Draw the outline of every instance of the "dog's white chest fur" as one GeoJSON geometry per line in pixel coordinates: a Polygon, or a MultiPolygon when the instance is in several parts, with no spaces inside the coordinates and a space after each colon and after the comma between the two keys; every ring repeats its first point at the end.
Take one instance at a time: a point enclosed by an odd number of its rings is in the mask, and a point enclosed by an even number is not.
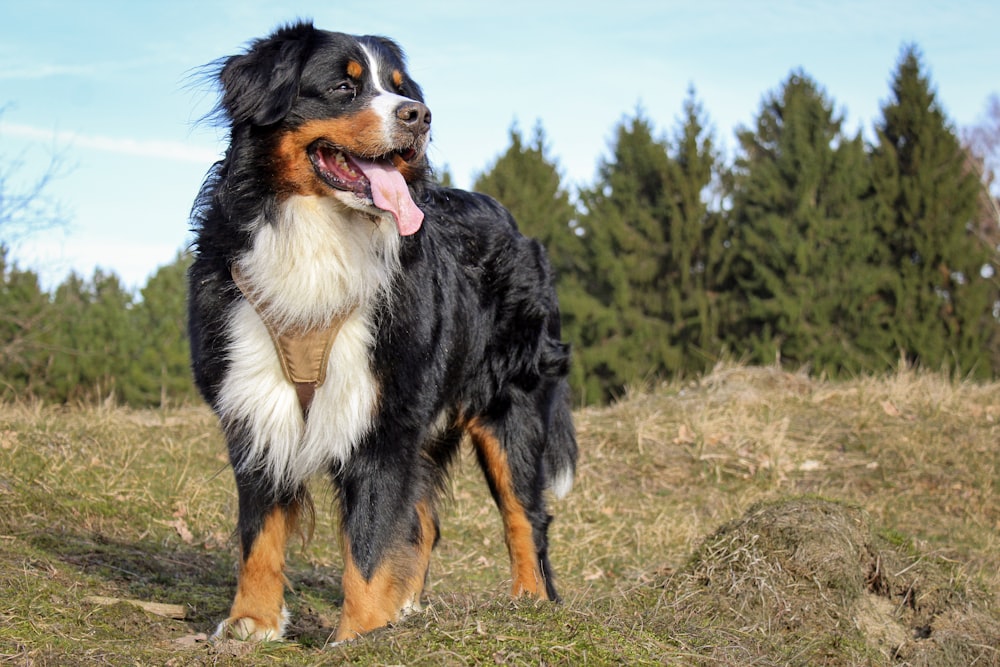
{"type": "Polygon", "coordinates": [[[269,332],[257,310],[246,300],[237,301],[230,319],[229,367],[221,389],[217,408],[223,420],[247,423],[244,469],[264,469],[276,484],[292,489],[314,473],[345,461],[370,427],[379,393],[370,362],[375,333],[375,300],[387,295],[398,266],[399,236],[391,220],[373,220],[348,211],[326,198],[291,197],[282,205],[278,221],[258,224],[252,250],[238,261],[239,269],[254,291],[255,301],[267,304],[264,316],[279,327],[308,327],[325,323],[332,317],[352,310],[331,347],[325,383],[317,389],[305,420],[294,386],[286,380],[269,332]]]}

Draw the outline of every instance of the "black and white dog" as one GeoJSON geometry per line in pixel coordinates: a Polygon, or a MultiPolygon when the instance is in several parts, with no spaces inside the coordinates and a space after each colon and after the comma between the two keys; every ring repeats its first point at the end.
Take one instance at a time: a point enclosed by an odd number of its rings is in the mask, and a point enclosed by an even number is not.
{"type": "Polygon", "coordinates": [[[246,52],[221,61],[218,73],[222,94],[218,112],[230,128],[227,153],[208,175],[193,209],[196,257],[189,274],[189,322],[194,374],[202,395],[220,417],[238,490],[241,561],[235,602],[216,634],[251,639],[280,639],[288,617],[283,600],[285,543],[311,505],[305,484],[316,472],[329,475],[337,491],[343,549],[343,609],[335,638],[346,639],[392,622],[419,605],[431,552],[439,534],[435,503],[464,433],[469,436],[503,520],[511,564],[513,594],[557,599],[547,554],[546,488],[561,497],[572,485],[577,452],[568,399],[569,348],[560,341],[560,318],[550,269],[541,245],[520,235],[508,211],[486,196],[440,187],[431,181],[426,154],[432,117],[417,84],[408,77],[401,48],[387,38],[347,36],[297,22],[252,43],[246,52]]]}

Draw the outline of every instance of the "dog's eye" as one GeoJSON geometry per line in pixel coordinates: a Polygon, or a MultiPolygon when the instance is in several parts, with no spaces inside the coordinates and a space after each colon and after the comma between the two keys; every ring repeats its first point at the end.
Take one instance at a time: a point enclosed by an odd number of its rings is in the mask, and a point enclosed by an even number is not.
{"type": "Polygon", "coordinates": [[[330,95],[339,94],[349,94],[353,97],[356,96],[357,90],[356,85],[350,81],[343,81],[328,88],[326,93],[330,95]]]}

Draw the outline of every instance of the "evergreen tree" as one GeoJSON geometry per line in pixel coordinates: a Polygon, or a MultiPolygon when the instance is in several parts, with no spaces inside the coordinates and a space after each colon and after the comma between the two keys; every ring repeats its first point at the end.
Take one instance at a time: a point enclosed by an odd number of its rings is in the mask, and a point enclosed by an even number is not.
{"type": "Polygon", "coordinates": [[[726,229],[721,210],[710,210],[708,195],[720,169],[720,161],[705,113],[692,87],[683,105],[683,116],[675,133],[668,168],[669,180],[665,187],[673,194],[666,201],[666,255],[658,280],[658,288],[664,300],[663,315],[671,327],[671,341],[680,351],[680,357],[669,371],[703,371],[714,363],[721,349],[719,334],[718,305],[714,290],[723,258],[726,229]]]}
{"type": "Polygon", "coordinates": [[[830,372],[859,369],[886,363],[878,358],[886,345],[881,338],[886,316],[875,297],[882,278],[870,267],[876,241],[861,201],[870,184],[861,136],[847,137],[841,131],[842,119],[834,113],[832,103],[812,79],[801,72],[793,72],[776,93],[769,94],[763,101],[754,132],[746,129],[737,132],[741,150],[734,167],[731,254],[727,259],[726,282],[729,310],[726,332],[731,348],[757,363],[773,363],[776,358],[830,372]]]}
{"type": "Polygon", "coordinates": [[[58,401],[121,399],[122,384],[130,377],[130,370],[144,333],[132,327],[131,311],[133,303],[131,294],[123,288],[117,275],[97,269],[89,282],[73,273],[57,288],[54,299],[55,315],[52,351],[48,364],[48,398],[58,401]]]}
{"type": "Polygon", "coordinates": [[[633,118],[624,120],[617,128],[610,156],[600,162],[596,186],[580,194],[585,209],[583,238],[590,272],[585,280],[585,289],[595,302],[580,323],[581,349],[578,359],[586,374],[585,397],[587,401],[605,400],[621,393],[628,384],[649,379],[680,366],[682,353],[671,341],[671,330],[667,320],[668,302],[661,293],[663,267],[669,264],[668,221],[673,194],[668,187],[671,181],[671,164],[665,142],[654,138],[651,122],[638,110],[633,118]]]}
{"type": "Polygon", "coordinates": [[[898,277],[884,295],[894,312],[891,329],[894,345],[910,360],[936,369],[944,365],[964,373],[988,375],[992,372],[989,345],[996,336],[997,323],[991,312],[998,297],[995,286],[979,274],[988,261],[987,249],[971,234],[976,213],[977,178],[963,167],[964,157],[959,141],[940,108],[915,46],[905,47],[891,82],[891,99],[882,107],[882,119],[876,126],[878,139],[872,153],[875,218],[884,251],[878,259],[898,277]]]}
{"type": "Polygon", "coordinates": [[[71,272],[63,282],[56,289],[53,295],[53,329],[51,352],[46,363],[47,375],[45,399],[62,402],[72,399],[83,399],[92,379],[83,372],[78,362],[83,354],[81,348],[84,337],[79,330],[84,326],[88,304],[91,298],[85,281],[75,272],[71,272]]]}
{"type": "Polygon", "coordinates": [[[113,395],[120,400],[126,399],[126,384],[131,368],[135,363],[141,342],[145,340],[146,332],[134,328],[132,315],[134,304],[133,296],[121,283],[117,274],[96,269],[92,279],[93,298],[87,313],[91,338],[86,343],[85,356],[94,378],[93,386],[98,400],[113,395]]]}
{"type": "Polygon", "coordinates": [[[44,370],[44,358],[48,348],[46,339],[48,322],[52,311],[47,294],[40,288],[38,276],[31,271],[23,270],[7,261],[7,248],[0,244],[0,397],[11,399],[23,398],[37,390],[44,370]]]}
{"type": "Polygon", "coordinates": [[[119,384],[123,399],[131,405],[164,405],[194,399],[196,394],[190,371],[190,353],[187,336],[186,319],[186,274],[190,261],[190,255],[180,254],[172,263],[159,268],[141,291],[141,301],[130,311],[134,329],[142,333],[141,344],[129,369],[128,382],[119,384]]]}

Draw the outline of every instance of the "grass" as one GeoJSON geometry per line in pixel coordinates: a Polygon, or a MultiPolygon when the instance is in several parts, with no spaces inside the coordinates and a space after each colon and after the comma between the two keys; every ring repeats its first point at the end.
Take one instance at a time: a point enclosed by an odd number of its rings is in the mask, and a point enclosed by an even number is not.
{"type": "Polygon", "coordinates": [[[563,605],[513,601],[506,596],[508,571],[499,518],[471,455],[464,455],[453,475],[452,494],[442,509],[442,538],[432,561],[424,611],[356,642],[332,647],[328,642],[341,602],[339,554],[324,484],[313,484],[319,520],[312,542],[290,549],[290,641],[269,644],[207,643],[202,639],[226,613],[233,593],[235,492],[214,418],[204,407],[142,412],[108,407],[0,406],[0,662],[20,665],[477,664],[884,665],[1000,665],[1000,384],[975,384],[908,369],[887,377],[827,382],[771,368],[721,366],[704,378],[636,391],[612,407],[577,412],[581,457],[576,487],[567,499],[553,503],[552,556],[563,605]],[[127,602],[100,606],[86,600],[94,596],[180,605],[184,619],[161,617],[127,602]]]}

